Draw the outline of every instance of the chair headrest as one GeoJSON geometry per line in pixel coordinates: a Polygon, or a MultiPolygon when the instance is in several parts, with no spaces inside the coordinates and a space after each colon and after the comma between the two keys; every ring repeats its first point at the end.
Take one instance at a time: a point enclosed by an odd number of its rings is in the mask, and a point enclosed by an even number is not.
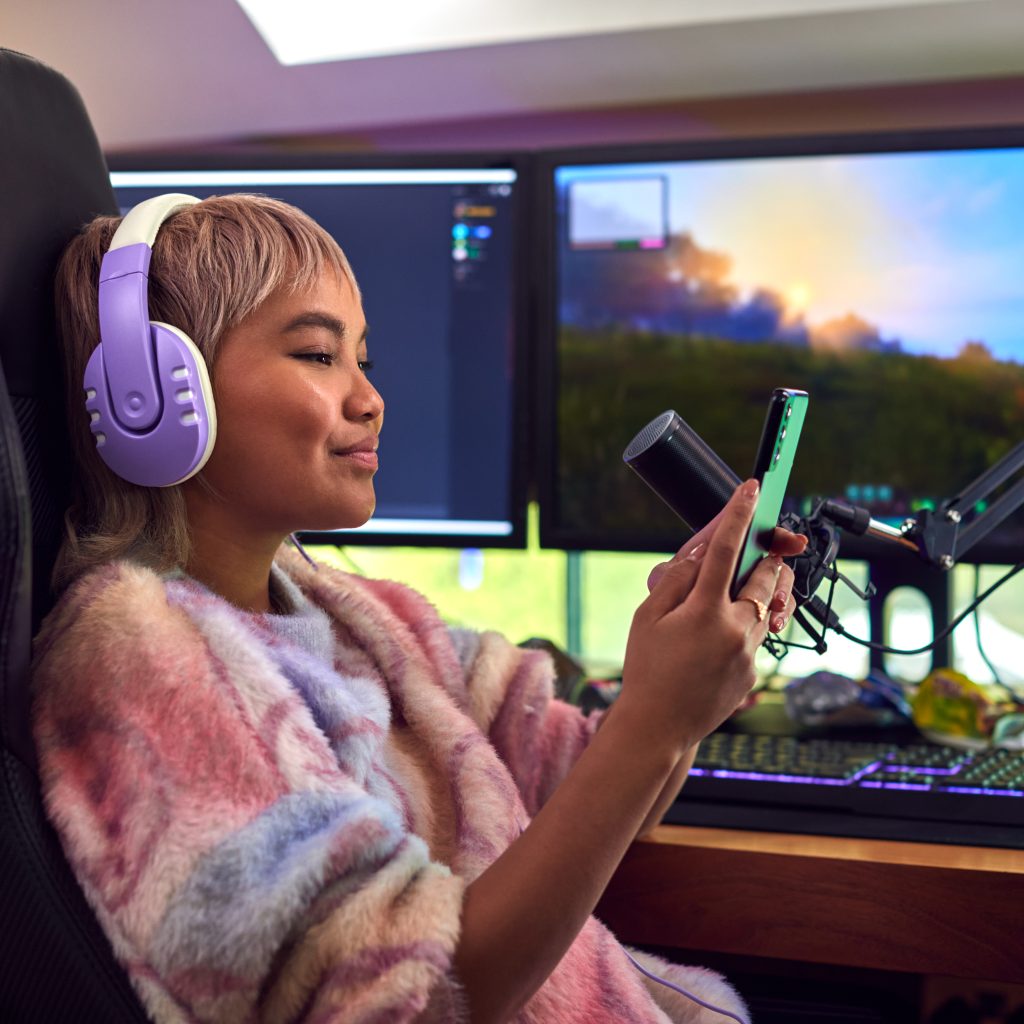
{"type": "Polygon", "coordinates": [[[62,75],[31,57],[0,48],[0,138],[4,139],[0,171],[0,361],[22,436],[28,473],[33,524],[33,629],[50,605],[48,581],[59,540],[63,512],[67,505],[70,469],[53,296],[55,269],[62,250],[81,226],[98,214],[118,212],[103,154],[79,94],[62,75]]]}
{"type": "Polygon", "coordinates": [[[98,214],[118,212],[105,161],[78,92],[63,76],[31,57],[0,48],[0,277],[0,389],[0,455],[0,557],[0,620],[0,710],[3,746],[28,765],[35,764],[29,721],[30,640],[52,603],[49,580],[62,532],[63,514],[69,502],[70,460],[53,295],[55,271],[61,252],[80,227],[98,214]]]}

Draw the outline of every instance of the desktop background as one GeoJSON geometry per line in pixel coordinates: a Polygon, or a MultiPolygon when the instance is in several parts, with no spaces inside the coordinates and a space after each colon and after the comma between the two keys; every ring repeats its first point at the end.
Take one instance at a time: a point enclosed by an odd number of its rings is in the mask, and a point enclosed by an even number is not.
{"type": "MultiPolygon", "coordinates": [[[[572,167],[558,169],[558,385],[560,517],[563,524],[595,524],[611,536],[661,539],[680,525],[621,463],[621,451],[637,431],[661,411],[673,407],[741,477],[750,472],[768,395],[776,385],[806,389],[812,398],[791,484],[792,506],[808,503],[810,495],[843,495],[894,521],[930,502],[953,495],[1024,436],[1024,149],[785,157],[572,167]]],[[[1020,516],[1013,527],[1024,545],[1020,516]]]]}

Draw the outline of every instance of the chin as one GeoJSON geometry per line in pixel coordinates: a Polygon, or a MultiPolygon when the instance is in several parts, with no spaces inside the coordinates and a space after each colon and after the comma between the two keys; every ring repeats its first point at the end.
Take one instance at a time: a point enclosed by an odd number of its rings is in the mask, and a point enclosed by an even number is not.
{"type": "Polygon", "coordinates": [[[324,532],[336,530],[354,530],[366,524],[372,517],[375,510],[375,502],[370,502],[368,507],[356,508],[347,508],[342,512],[336,507],[327,512],[323,515],[310,517],[311,523],[303,526],[301,531],[319,531],[324,532]]]}

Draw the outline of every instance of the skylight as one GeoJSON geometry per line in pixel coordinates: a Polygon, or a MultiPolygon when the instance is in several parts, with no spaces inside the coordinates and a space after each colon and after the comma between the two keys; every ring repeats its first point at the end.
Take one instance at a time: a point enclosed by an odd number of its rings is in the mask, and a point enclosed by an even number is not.
{"type": "MultiPolygon", "coordinates": [[[[329,0],[237,0],[280,63],[291,65],[453,49],[549,39],[639,31],[674,26],[733,22],[774,17],[825,14],[854,10],[918,6],[935,0],[663,0],[510,0],[488,3],[470,0],[372,0],[368,3],[329,0]]],[[[944,0],[949,3],[979,2],[975,0],[944,0]]]]}

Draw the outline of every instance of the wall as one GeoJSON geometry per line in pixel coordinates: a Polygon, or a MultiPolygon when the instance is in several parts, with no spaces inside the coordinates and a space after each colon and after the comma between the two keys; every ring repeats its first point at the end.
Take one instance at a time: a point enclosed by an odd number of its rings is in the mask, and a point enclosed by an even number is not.
{"type": "Polygon", "coordinates": [[[373,151],[544,148],[612,143],[757,136],[769,134],[804,134],[1024,124],[1024,76],[995,79],[739,97],[669,103],[576,110],[511,117],[425,123],[340,134],[299,135],[287,138],[255,138],[226,147],[211,147],[217,151],[232,152],[262,149],[373,151]]]}

